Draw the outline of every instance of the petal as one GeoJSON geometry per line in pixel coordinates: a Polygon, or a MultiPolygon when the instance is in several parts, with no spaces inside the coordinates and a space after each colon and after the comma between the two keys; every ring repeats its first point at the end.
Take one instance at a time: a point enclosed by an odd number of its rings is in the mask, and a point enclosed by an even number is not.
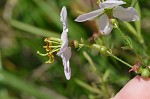
{"type": "Polygon", "coordinates": [[[67,11],[65,6],[64,6],[61,11],[60,16],[61,16],[60,20],[62,21],[63,25],[63,29],[67,29],[68,27],[67,15],[67,11]]]}
{"type": "Polygon", "coordinates": [[[71,57],[71,49],[72,48],[68,47],[67,48],[63,53],[62,55],[61,55],[64,67],[64,72],[67,80],[69,80],[71,76],[71,72],[69,60],[71,57]]]}
{"type": "Polygon", "coordinates": [[[110,34],[111,30],[112,32],[113,27],[113,26],[114,25],[110,24],[108,16],[105,14],[103,14],[100,18],[98,22],[99,27],[100,31],[103,35],[107,35],[110,34]]]}
{"type": "Polygon", "coordinates": [[[65,76],[67,80],[70,80],[71,76],[71,72],[70,65],[69,61],[67,61],[65,67],[64,65],[64,70],[65,76]]]}
{"type": "Polygon", "coordinates": [[[123,21],[135,21],[139,20],[138,13],[137,13],[135,8],[132,7],[124,8],[120,6],[119,6],[115,8],[114,8],[113,12],[113,16],[123,21]]]}
{"type": "Polygon", "coordinates": [[[68,34],[67,36],[68,29],[67,29],[63,30],[63,31],[61,35],[62,45],[59,52],[57,54],[58,56],[62,56],[60,55],[65,51],[68,46],[68,34]]]}
{"type": "Polygon", "coordinates": [[[100,8],[112,8],[116,6],[123,5],[121,4],[125,4],[127,3],[120,0],[108,0],[99,4],[100,8]]]}
{"type": "Polygon", "coordinates": [[[81,15],[76,18],[75,21],[80,22],[81,22],[85,21],[90,20],[96,17],[104,12],[104,9],[99,9],[85,14],[83,14],[81,15]]]}
{"type": "Polygon", "coordinates": [[[69,60],[71,57],[71,47],[67,47],[65,51],[64,51],[62,56],[60,57],[64,58],[64,56],[66,60],[69,60]]]}

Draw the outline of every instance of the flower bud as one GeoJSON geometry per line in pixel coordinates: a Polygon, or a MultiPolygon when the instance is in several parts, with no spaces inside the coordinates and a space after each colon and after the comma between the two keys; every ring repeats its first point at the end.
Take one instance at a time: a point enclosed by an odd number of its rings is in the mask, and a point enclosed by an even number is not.
{"type": "Polygon", "coordinates": [[[101,46],[100,51],[100,52],[105,54],[107,50],[107,47],[106,46],[101,46]]]}
{"type": "Polygon", "coordinates": [[[115,24],[118,26],[118,23],[116,19],[110,19],[111,24],[113,24],[114,26],[115,27],[114,23],[115,24]]]}
{"type": "Polygon", "coordinates": [[[97,44],[93,44],[92,47],[100,51],[100,53],[105,54],[106,54],[108,49],[107,48],[106,46],[102,46],[97,44]]]}
{"type": "Polygon", "coordinates": [[[74,40],[73,43],[74,43],[74,47],[77,48],[79,47],[79,42],[76,40],[74,40]]]}
{"type": "Polygon", "coordinates": [[[84,39],[82,37],[80,40],[81,43],[84,43],[84,39]]]}
{"type": "Polygon", "coordinates": [[[143,78],[148,78],[150,75],[150,73],[149,69],[146,68],[142,70],[141,75],[143,78]]]}
{"type": "Polygon", "coordinates": [[[101,46],[97,44],[93,44],[92,47],[98,50],[99,48],[100,50],[101,46]]]}
{"type": "Polygon", "coordinates": [[[110,19],[110,21],[112,24],[116,23],[116,19],[110,19]]]}

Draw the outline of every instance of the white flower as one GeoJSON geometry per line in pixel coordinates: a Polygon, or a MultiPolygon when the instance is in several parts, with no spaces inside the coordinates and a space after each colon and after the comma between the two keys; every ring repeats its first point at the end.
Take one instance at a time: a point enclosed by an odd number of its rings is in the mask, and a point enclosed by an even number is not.
{"type": "Polygon", "coordinates": [[[61,57],[63,62],[64,68],[64,72],[67,80],[69,80],[71,77],[71,72],[69,60],[71,57],[71,49],[72,48],[68,47],[68,34],[67,36],[68,28],[67,15],[67,11],[65,6],[64,6],[61,11],[60,16],[61,16],[60,20],[62,21],[63,25],[63,31],[61,35],[62,44],[60,50],[57,54],[57,55],[61,57]]]}
{"type": "Polygon", "coordinates": [[[100,8],[97,10],[84,14],[81,15],[76,18],[75,21],[79,22],[88,21],[86,20],[91,20],[96,17],[100,15],[100,18],[98,22],[99,28],[101,33],[105,35],[106,35],[110,34],[111,30],[112,32],[113,26],[110,22],[110,18],[112,18],[112,15],[114,16],[113,17],[117,18],[123,21],[135,21],[139,20],[139,18],[135,8],[132,7],[124,8],[118,5],[127,4],[121,0],[107,0],[107,1],[100,3],[99,6],[100,8]],[[109,14],[113,14],[111,15],[109,14]]]}

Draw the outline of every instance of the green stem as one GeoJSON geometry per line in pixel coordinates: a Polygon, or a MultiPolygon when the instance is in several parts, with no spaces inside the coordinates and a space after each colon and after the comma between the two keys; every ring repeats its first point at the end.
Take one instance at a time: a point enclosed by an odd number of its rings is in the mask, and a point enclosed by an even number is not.
{"type": "Polygon", "coordinates": [[[124,61],[119,58],[111,53],[112,52],[107,51],[108,54],[112,57],[126,65],[131,68],[132,68],[132,65],[131,65],[124,61]]]}
{"type": "Polygon", "coordinates": [[[87,52],[84,51],[83,54],[86,59],[87,59],[90,64],[90,66],[91,66],[93,71],[96,71],[96,67],[93,61],[89,55],[88,56],[87,52]]]}
{"type": "MultiPolygon", "coordinates": [[[[132,68],[132,65],[131,65],[124,61],[119,58],[111,53],[111,52],[107,50],[106,53],[110,55],[112,57],[126,65],[131,68],[132,68]]],[[[99,48],[88,46],[85,47],[93,48],[99,51],[99,48]]],[[[80,44],[80,45],[85,46],[84,44],[80,44]]]]}
{"type": "Polygon", "coordinates": [[[121,31],[117,24],[115,24],[116,27],[122,36],[123,37],[124,37],[126,38],[124,38],[127,43],[132,50],[133,48],[133,47],[129,40],[130,39],[127,39],[123,32],[121,31]]]}
{"type": "MultiPolygon", "coordinates": [[[[130,43],[129,39],[125,38],[125,40],[134,53],[140,60],[143,64],[144,62],[142,58],[141,58],[136,49],[134,49],[132,43],[130,43]]],[[[117,24],[115,24],[116,27],[119,31],[123,37],[125,37],[124,33],[121,31],[117,24]]]]}
{"type": "Polygon", "coordinates": [[[101,91],[99,89],[95,88],[94,88],[86,83],[85,83],[82,81],[78,79],[75,79],[75,81],[77,84],[90,91],[97,94],[101,93],[101,91]]]}

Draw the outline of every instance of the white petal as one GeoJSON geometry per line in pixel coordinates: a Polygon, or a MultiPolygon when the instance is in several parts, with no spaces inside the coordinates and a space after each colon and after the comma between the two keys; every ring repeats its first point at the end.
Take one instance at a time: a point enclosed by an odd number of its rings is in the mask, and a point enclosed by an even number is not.
{"type": "Polygon", "coordinates": [[[68,34],[67,36],[68,29],[67,29],[63,30],[63,31],[61,35],[62,45],[59,52],[57,54],[58,56],[62,56],[60,55],[65,51],[68,46],[68,34]]]}
{"type": "Polygon", "coordinates": [[[70,63],[68,60],[66,63],[66,66],[64,67],[64,71],[66,79],[69,80],[70,80],[71,76],[71,72],[70,63]]]}
{"type": "Polygon", "coordinates": [[[100,18],[98,22],[99,27],[100,31],[103,35],[107,35],[110,34],[111,30],[112,32],[113,27],[112,23],[111,25],[108,17],[106,14],[103,14],[100,18]]]}
{"type": "Polygon", "coordinates": [[[63,25],[63,29],[67,29],[68,27],[67,15],[67,11],[65,6],[64,6],[61,11],[60,16],[61,16],[60,20],[62,21],[63,25]]]}
{"type": "Polygon", "coordinates": [[[104,9],[99,9],[85,14],[83,14],[81,15],[76,18],[75,21],[80,22],[81,22],[85,21],[90,20],[96,17],[104,12],[104,9]]]}
{"type": "Polygon", "coordinates": [[[62,57],[62,59],[64,67],[64,72],[67,80],[69,80],[71,76],[71,72],[69,60],[71,57],[71,48],[69,46],[63,53],[61,57],[62,57]]]}
{"type": "Polygon", "coordinates": [[[135,21],[139,20],[139,18],[135,8],[132,7],[124,8],[120,6],[119,6],[115,8],[114,8],[113,12],[113,16],[123,21],[135,21]]]}
{"type": "Polygon", "coordinates": [[[127,3],[120,0],[108,0],[99,4],[100,8],[112,8],[116,6],[123,5],[121,4],[125,4],[127,3]]]}

